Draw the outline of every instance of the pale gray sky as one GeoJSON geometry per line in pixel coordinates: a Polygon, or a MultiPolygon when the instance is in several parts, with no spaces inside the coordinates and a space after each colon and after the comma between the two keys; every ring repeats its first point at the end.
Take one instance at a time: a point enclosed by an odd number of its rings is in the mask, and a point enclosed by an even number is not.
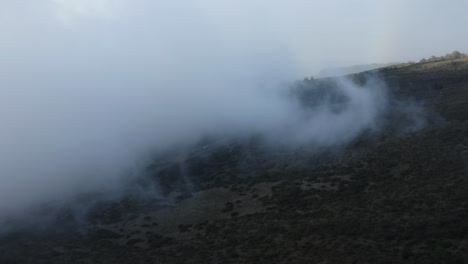
{"type": "MultiPolygon", "coordinates": [[[[163,57],[172,61],[181,59],[202,60],[223,56],[283,56],[290,61],[298,75],[316,72],[325,67],[346,66],[356,64],[416,60],[433,55],[443,55],[454,50],[468,52],[468,34],[464,34],[468,21],[468,0],[439,1],[435,0],[359,0],[355,1],[341,0],[320,0],[316,1],[302,0],[283,1],[275,0],[185,0],[166,1],[128,0],[2,0],[0,12],[0,60],[10,66],[14,60],[26,60],[43,56],[76,56],[70,52],[92,56],[118,56],[124,60],[141,56],[149,61],[159,60],[163,57]]],[[[271,63],[253,59],[259,63],[271,63]]]]}

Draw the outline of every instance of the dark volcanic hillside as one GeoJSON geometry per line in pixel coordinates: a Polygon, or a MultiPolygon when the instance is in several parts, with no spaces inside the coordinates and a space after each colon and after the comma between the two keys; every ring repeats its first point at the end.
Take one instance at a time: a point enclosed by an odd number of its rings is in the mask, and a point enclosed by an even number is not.
{"type": "MultiPolygon", "coordinates": [[[[425,106],[426,110],[421,118],[427,123],[423,129],[413,132],[417,128],[395,104],[388,113],[384,131],[370,137],[361,137],[340,150],[320,149],[272,149],[262,145],[262,139],[254,137],[247,140],[226,143],[206,140],[181,160],[167,155],[154,161],[148,169],[148,177],[138,181],[141,186],[157,185],[164,197],[150,198],[129,196],[117,201],[97,205],[81,225],[53,233],[48,228],[44,232],[18,231],[0,237],[0,263],[468,263],[468,59],[458,60],[390,67],[350,76],[358,84],[373,74],[381,76],[391,89],[392,104],[404,100],[414,100],[425,106]]],[[[302,97],[315,97],[313,87],[320,87],[328,79],[319,79],[302,83],[298,89],[302,97]]],[[[66,215],[55,224],[72,221],[66,215]]]]}

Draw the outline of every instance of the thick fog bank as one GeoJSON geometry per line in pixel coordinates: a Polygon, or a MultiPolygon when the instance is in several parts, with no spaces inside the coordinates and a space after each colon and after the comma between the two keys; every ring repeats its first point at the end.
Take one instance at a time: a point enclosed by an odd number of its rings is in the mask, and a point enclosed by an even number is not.
{"type": "Polygon", "coordinates": [[[146,4],[142,1],[118,1],[113,5],[106,1],[50,1],[31,1],[27,7],[11,2],[0,12],[3,23],[0,27],[7,36],[0,44],[0,121],[0,221],[53,203],[63,203],[90,193],[109,193],[105,199],[115,197],[126,183],[138,176],[154,154],[175,145],[180,146],[194,144],[206,134],[228,138],[258,134],[268,137],[268,142],[295,146],[306,144],[332,147],[345,144],[365,131],[377,131],[388,105],[387,86],[377,79],[369,79],[362,87],[346,79],[333,80],[333,93],[317,93],[299,100],[290,94],[291,83],[303,69],[293,44],[275,32],[282,32],[272,20],[238,21],[237,17],[221,16],[229,13],[225,6],[217,11],[215,3],[198,5],[189,3],[146,4]]]}

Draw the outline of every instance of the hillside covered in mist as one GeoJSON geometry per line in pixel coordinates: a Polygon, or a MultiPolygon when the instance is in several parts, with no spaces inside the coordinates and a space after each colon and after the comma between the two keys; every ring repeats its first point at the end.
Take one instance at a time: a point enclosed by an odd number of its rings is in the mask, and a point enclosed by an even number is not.
{"type": "Polygon", "coordinates": [[[468,90],[468,35],[460,32],[468,22],[466,1],[413,0],[353,1],[335,0],[249,1],[192,0],[188,1],[105,0],[1,0],[0,13],[0,264],[20,263],[146,263],[369,263],[468,263],[467,233],[468,90]],[[342,65],[357,65],[322,78],[316,78],[320,69],[335,69],[342,65]],[[363,64],[373,62],[385,62],[408,61],[388,66],[363,64]]]}
{"type": "Polygon", "coordinates": [[[339,125],[341,115],[353,112],[353,100],[366,98],[358,92],[378,88],[377,97],[369,97],[379,105],[367,109],[380,109],[365,122],[353,119],[353,123],[345,123],[345,133],[330,134],[331,130],[306,130],[314,137],[302,138],[296,133],[292,138],[257,132],[240,136],[205,135],[194,144],[169,148],[165,152],[155,153],[141,173],[128,181],[125,188],[116,193],[91,193],[62,206],[55,205],[44,211],[37,211],[27,224],[9,223],[12,227],[2,238],[0,244],[0,262],[6,263],[174,263],[466,263],[468,249],[465,241],[468,230],[466,222],[468,185],[466,170],[468,159],[468,98],[468,59],[454,60],[385,68],[379,70],[347,76],[345,81],[332,78],[302,81],[292,84],[284,96],[297,103],[305,116],[302,121],[319,122],[321,115],[339,125]]]}

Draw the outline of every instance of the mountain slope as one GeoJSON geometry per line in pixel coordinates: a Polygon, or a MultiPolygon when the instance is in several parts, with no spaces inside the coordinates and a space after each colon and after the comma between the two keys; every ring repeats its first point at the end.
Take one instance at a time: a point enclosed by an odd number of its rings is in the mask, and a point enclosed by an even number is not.
{"type": "MultiPolygon", "coordinates": [[[[220,144],[209,142],[194,150],[182,164],[172,160],[157,160],[148,170],[148,177],[142,182],[160,186],[169,198],[149,200],[131,196],[117,202],[104,203],[94,209],[80,228],[62,232],[15,232],[0,239],[0,263],[466,263],[468,259],[468,173],[468,59],[458,60],[411,65],[403,67],[390,67],[350,76],[355,82],[361,82],[370,74],[377,74],[387,82],[395,98],[417,101],[427,107],[427,124],[424,129],[415,132],[392,129],[393,123],[404,124],[405,114],[391,113],[389,125],[383,133],[370,138],[360,137],[348,146],[337,151],[300,149],[272,151],[258,143],[258,139],[220,144]]],[[[305,93],[310,92],[307,87],[325,80],[314,80],[305,82],[305,93]]]]}

